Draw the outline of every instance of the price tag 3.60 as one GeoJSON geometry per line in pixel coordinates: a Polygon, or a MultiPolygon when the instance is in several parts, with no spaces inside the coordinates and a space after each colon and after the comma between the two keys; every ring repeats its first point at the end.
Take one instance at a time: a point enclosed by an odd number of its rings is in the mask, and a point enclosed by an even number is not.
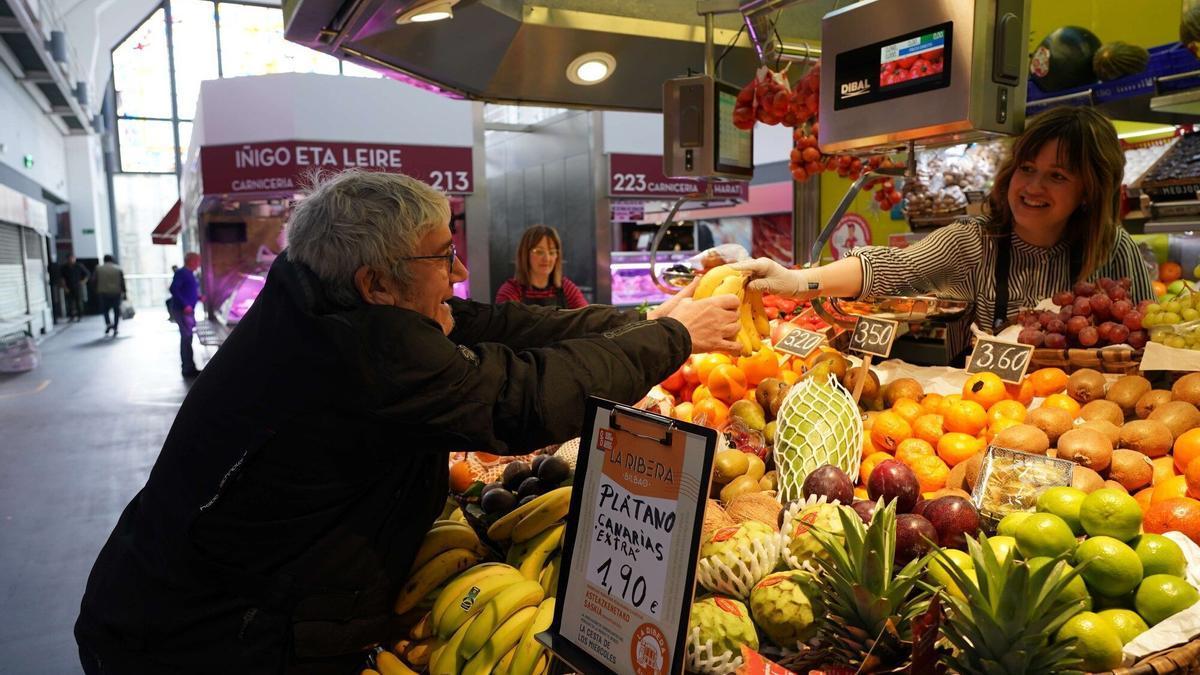
{"type": "Polygon", "coordinates": [[[977,341],[966,369],[968,373],[991,372],[997,375],[1002,381],[1012,384],[1019,384],[1025,375],[1034,346],[1030,345],[1013,343],[990,338],[981,337],[977,341]]]}
{"type": "Polygon", "coordinates": [[[869,354],[883,358],[888,357],[898,332],[899,321],[866,316],[862,316],[858,319],[852,334],[849,349],[865,354],[869,354]]]}
{"type": "Polygon", "coordinates": [[[826,341],[825,335],[802,328],[796,328],[787,334],[779,343],[775,345],[775,349],[802,358],[807,357],[822,344],[826,341]]]}

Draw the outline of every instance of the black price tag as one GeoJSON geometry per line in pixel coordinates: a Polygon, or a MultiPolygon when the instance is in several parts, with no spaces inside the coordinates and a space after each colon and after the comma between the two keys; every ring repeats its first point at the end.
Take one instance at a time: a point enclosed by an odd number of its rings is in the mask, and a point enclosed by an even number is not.
{"type": "Polygon", "coordinates": [[[775,345],[775,349],[802,358],[806,358],[822,344],[826,342],[825,336],[816,332],[801,328],[796,328],[789,332],[779,343],[775,345]]]}
{"type": "Polygon", "coordinates": [[[968,373],[991,372],[997,375],[1002,381],[1012,384],[1019,384],[1028,368],[1033,349],[1032,345],[1013,343],[990,338],[981,337],[977,341],[966,369],[968,373]]]}
{"type": "Polygon", "coordinates": [[[865,354],[870,354],[883,358],[888,357],[897,334],[899,322],[892,320],[873,317],[861,316],[857,321],[851,337],[849,349],[865,354]]]}

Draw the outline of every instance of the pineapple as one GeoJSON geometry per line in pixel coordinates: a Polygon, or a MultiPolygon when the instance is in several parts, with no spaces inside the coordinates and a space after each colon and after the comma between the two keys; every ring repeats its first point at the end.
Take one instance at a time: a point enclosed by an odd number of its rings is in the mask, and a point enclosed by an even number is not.
{"type": "Polygon", "coordinates": [[[935,552],[966,600],[945,593],[942,598],[952,607],[942,625],[942,633],[955,652],[946,658],[946,663],[958,672],[1002,675],[1030,673],[1079,673],[1079,663],[1070,644],[1052,642],[1050,638],[1068,620],[1083,609],[1085,601],[1064,592],[1080,570],[1065,571],[1063,556],[1032,571],[1027,564],[1008,556],[999,561],[985,534],[977,540],[966,539],[975,570],[973,576],[958,568],[939,550],[935,552]]]}
{"type": "Polygon", "coordinates": [[[911,634],[913,619],[928,608],[930,592],[918,583],[929,556],[913,560],[897,571],[894,561],[896,538],[895,501],[877,510],[868,526],[853,511],[840,507],[839,514],[844,530],[844,541],[817,531],[816,536],[829,555],[818,559],[823,574],[818,575],[828,612],[819,636],[823,648],[819,657],[832,664],[852,666],[862,673],[898,672],[906,668],[912,655],[911,634]]]}

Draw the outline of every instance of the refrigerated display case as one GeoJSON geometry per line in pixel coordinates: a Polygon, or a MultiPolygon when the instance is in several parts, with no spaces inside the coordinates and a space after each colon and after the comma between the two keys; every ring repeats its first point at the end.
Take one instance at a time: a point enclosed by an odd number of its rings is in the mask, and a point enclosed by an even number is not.
{"type": "MultiPolygon", "coordinates": [[[[658,304],[667,300],[669,296],[654,285],[649,274],[650,256],[649,252],[612,252],[611,257],[610,272],[611,276],[612,304],[619,306],[633,306],[643,303],[658,304]]],[[[685,264],[686,260],[696,255],[696,251],[672,251],[658,253],[656,271],[660,274],[672,265],[685,264]]]]}

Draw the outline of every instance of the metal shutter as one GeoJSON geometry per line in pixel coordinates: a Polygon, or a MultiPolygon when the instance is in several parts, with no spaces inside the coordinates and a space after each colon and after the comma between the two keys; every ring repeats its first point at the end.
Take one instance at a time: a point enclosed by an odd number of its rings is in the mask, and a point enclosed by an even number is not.
{"type": "Polygon", "coordinates": [[[25,229],[25,251],[26,281],[29,293],[29,312],[36,314],[47,305],[48,282],[46,276],[44,238],[33,230],[25,229]]]}
{"type": "Polygon", "coordinates": [[[24,257],[20,228],[14,225],[0,223],[0,320],[11,319],[24,316],[27,312],[26,293],[26,284],[22,262],[24,257]]]}

